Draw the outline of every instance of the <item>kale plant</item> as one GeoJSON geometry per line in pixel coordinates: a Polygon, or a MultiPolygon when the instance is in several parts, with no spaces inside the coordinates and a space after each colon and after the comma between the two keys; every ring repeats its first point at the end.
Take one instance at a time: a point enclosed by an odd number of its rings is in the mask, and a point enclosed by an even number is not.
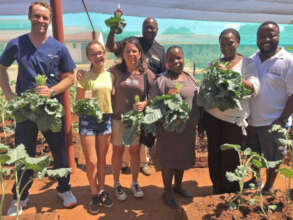
{"type": "Polygon", "coordinates": [[[3,211],[3,207],[5,200],[6,191],[12,180],[15,179],[17,200],[16,204],[17,214],[17,220],[18,218],[20,198],[23,193],[25,188],[32,182],[32,179],[29,180],[24,187],[20,191],[20,185],[24,174],[26,170],[32,170],[36,172],[38,178],[43,178],[44,176],[57,177],[65,177],[71,172],[71,168],[62,168],[53,170],[49,170],[48,168],[50,160],[50,156],[45,156],[37,158],[29,157],[25,149],[25,145],[19,145],[14,149],[12,149],[8,146],[0,144],[0,179],[1,191],[0,214],[0,219],[2,219],[3,211]],[[4,184],[4,177],[8,175],[8,181],[4,184]],[[17,170],[22,170],[22,175],[17,175],[17,170]],[[15,165],[11,168],[6,168],[5,165],[9,165],[10,166],[15,165]]]}
{"type": "Polygon", "coordinates": [[[112,32],[113,31],[116,34],[121,34],[123,30],[126,25],[125,20],[121,17],[122,15],[122,13],[115,12],[114,15],[115,16],[109,17],[111,18],[105,20],[105,22],[106,26],[110,28],[112,32]]]}
{"type": "Polygon", "coordinates": [[[289,155],[291,163],[289,167],[285,167],[279,168],[280,175],[288,179],[288,183],[286,187],[287,189],[287,195],[289,199],[290,197],[291,184],[291,180],[293,179],[293,162],[292,164],[293,158],[293,142],[290,137],[289,132],[286,128],[284,128],[280,125],[276,124],[275,123],[269,131],[274,135],[275,142],[280,150],[282,151],[284,157],[286,156],[289,151],[289,155]]]}
{"type": "Polygon", "coordinates": [[[62,127],[62,116],[64,115],[64,111],[62,106],[60,102],[56,98],[52,98],[41,96],[30,90],[23,92],[20,96],[12,100],[12,101],[7,108],[11,111],[15,118],[16,122],[22,122],[26,120],[30,120],[36,124],[39,130],[44,131],[50,130],[53,132],[59,132],[62,127]]]}
{"type": "Polygon", "coordinates": [[[209,66],[206,71],[203,75],[203,79],[201,84],[200,91],[198,97],[198,105],[203,107],[207,109],[218,108],[222,111],[229,109],[240,108],[240,100],[245,99],[250,97],[251,91],[245,88],[240,73],[230,70],[223,70],[219,68],[219,62],[216,62],[209,66]]]}
{"type": "MultiPolygon", "coordinates": [[[[244,181],[245,178],[249,177],[250,173],[254,178],[260,177],[260,169],[263,168],[267,169],[274,168],[279,165],[282,161],[268,161],[262,156],[255,152],[254,152],[249,148],[247,148],[243,151],[241,151],[241,146],[232,144],[224,144],[221,146],[221,150],[235,150],[238,154],[239,159],[240,163],[237,167],[234,172],[226,172],[226,178],[231,182],[238,182],[239,186],[239,190],[236,194],[231,200],[229,204],[231,209],[238,209],[241,204],[248,203],[255,206],[256,202],[255,196],[259,198],[259,204],[262,211],[267,216],[267,211],[263,204],[263,198],[261,190],[256,191],[252,196],[252,199],[248,200],[243,197],[244,181]],[[259,168],[254,170],[253,167],[259,168]]],[[[273,205],[268,205],[267,209],[274,209],[277,207],[273,205]]],[[[252,183],[250,188],[256,188],[252,183]]]]}
{"type": "Polygon", "coordinates": [[[185,102],[179,94],[171,95],[166,94],[161,96],[156,96],[146,108],[145,113],[144,121],[143,122],[147,132],[150,133],[156,134],[156,122],[161,121],[163,127],[166,131],[173,132],[181,132],[184,130],[186,121],[189,119],[189,115],[190,109],[189,105],[185,102]]]}
{"type": "Polygon", "coordinates": [[[97,100],[94,98],[92,99],[81,99],[76,102],[73,108],[73,112],[77,114],[79,117],[83,115],[91,116],[95,116],[97,119],[97,120],[99,124],[102,120],[103,114],[98,104],[97,100]]]}
{"type": "MultiPolygon", "coordinates": [[[[137,111],[133,109],[128,112],[123,114],[122,113],[121,119],[122,117],[122,121],[125,127],[125,129],[123,133],[122,138],[123,145],[127,146],[131,146],[135,140],[138,136],[140,131],[141,131],[141,127],[144,117],[144,113],[142,112],[137,112],[137,111]]],[[[140,102],[140,99],[138,95],[137,94],[134,98],[136,103],[140,102]]]]}

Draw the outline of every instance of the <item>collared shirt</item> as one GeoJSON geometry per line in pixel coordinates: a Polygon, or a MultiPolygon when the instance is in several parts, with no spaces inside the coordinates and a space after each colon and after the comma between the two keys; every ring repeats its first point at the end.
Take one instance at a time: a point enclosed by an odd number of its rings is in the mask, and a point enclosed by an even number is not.
{"type": "MultiPolygon", "coordinates": [[[[250,114],[250,110],[249,105],[250,99],[244,99],[240,101],[241,107],[241,108],[228,109],[224,111],[219,110],[221,109],[216,108],[210,109],[206,109],[206,111],[215,117],[224,121],[232,123],[237,125],[243,128],[243,131],[245,135],[244,127],[247,127],[247,123],[246,119],[248,118],[250,114]]],[[[248,81],[253,84],[254,90],[254,94],[251,94],[254,96],[258,94],[259,90],[259,83],[256,65],[255,64],[252,59],[243,57],[235,66],[233,66],[232,70],[241,74],[242,78],[246,79],[248,81]]]]}
{"type": "MultiPolygon", "coordinates": [[[[157,75],[165,71],[165,54],[164,49],[160,44],[155,41],[150,45],[146,43],[146,42],[143,37],[132,37],[139,41],[140,44],[143,50],[144,56],[145,54],[147,65],[148,63],[148,68],[156,75],[157,75]]],[[[121,57],[122,55],[123,40],[118,42],[117,43],[118,51],[120,51],[116,54],[114,55],[121,57]]]]}
{"type": "Polygon", "coordinates": [[[18,73],[16,85],[16,91],[18,95],[23,92],[36,86],[35,77],[39,74],[43,74],[47,76],[47,86],[50,87],[56,84],[60,81],[60,74],[74,71],[75,65],[66,47],[58,41],[51,37],[50,37],[41,45],[37,48],[33,45],[30,39],[28,34],[26,34],[9,41],[3,53],[0,58],[0,64],[7,67],[9,66],[16,60],[18,64],[18,73]]]}
{"type": "Polygon", "coordinates": [[[288,100],[289,96],[293,94],[293,56],[284,49],[282,48],[279,52],[270,58],[262,62],[259,56],[259,51],[251,57],[255,62],[257,67],[260,83],[260,90],[258,95],[251,99],[251,115],[248,121],[249,125],[258,127],[259,126],[267,126],[272,124],[275,120],[279,118],[283,111],[288,100]]]}

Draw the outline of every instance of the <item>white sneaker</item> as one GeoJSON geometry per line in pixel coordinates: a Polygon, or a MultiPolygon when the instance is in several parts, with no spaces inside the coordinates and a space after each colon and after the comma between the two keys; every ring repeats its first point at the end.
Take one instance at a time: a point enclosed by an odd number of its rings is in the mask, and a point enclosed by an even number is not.
{"type": "Polygon", "coordinates": [[[138,184],[135,184],[131,186],[131,189],[133,193],[134,197],[139,198],[143,197],[144,195],[143,191],[142,190],[138,184]]]}
{"type": "Polygon", "coordinates": [[[62,193],[58,192],[57,194],[63,201],[64,208],[65,207],[72,207],[76,205],[77,204],[77,200],[76,198],[70,190],[62,193]]]}
{"type": "MultiPolygon", "coordinates": [[[[17,210],[16,206],[17,200],[13,200],[11,203],[11,204],[7,212],[7,216],[17,216],[17,210]]],[[[20,203],[18,209],[19,209],[18,212],[19,210],[19,215],[21,215],[23,211],[23,207],[24,208],[26,207],[29,200],[27,197],[25,200],[20,200],[20,203]]]]}
{"type": "Polygon", "coordinates": [[[122,201],[127,199],[127,195],[123,189],[121,185],[119,185],[115,187],[115,195],[117,199],[118,200],[122,201]]]}

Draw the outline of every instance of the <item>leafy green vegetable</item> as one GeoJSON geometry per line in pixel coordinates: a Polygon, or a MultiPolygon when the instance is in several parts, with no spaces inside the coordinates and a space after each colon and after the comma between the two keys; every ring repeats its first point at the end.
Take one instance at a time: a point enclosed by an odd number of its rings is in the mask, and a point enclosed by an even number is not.
{"type": "Polygon", "coordinates": [[[120,16],[122,15],[115,14],[114,16],[110,17],[110,18],[105,20],[105,22],[106,26],[110,28],[115,34],[121,34],[123,30],[126,25],[125,20],[120,16]]]}
{"type": "Polygon", "coordinates": [[[136,96],[134,97],[135,103],[139,103],[140,101],[140,97],[138,95],[134,95],[136,96]]]}
{"type": "Polygon", "coordinates": [[[130,110],[129,112],[122,114],[122,121],[125,127],[125,129],[122,136],[123,145],[127,146],[131,146],[137,137],[141,129],[142,121],[143,123],[144,113],[142,112],[138,112],[135,110],[130,110]]]}
{"type": "Polygon", "coordinates": [[[62,106],[60,102],[55,98],[51,98],[43,96],[40,96],[34,92],[29,90],[22,93],[21,96],[16,98],[12,100],[8,107],[9,111],[11,111],[15,118],[16,122],[22,122],[26,120],[30,120],[37,124],[38,130],[45,131],[50,130],[53,132],[59,132],[62,127],[62,116],[64,115],[64,111],[62,106]]]}
{"type": "Polygon", "coordinates": [[[185,102],[179,94],[171,95],[165,94],[167,95],[158,96],[153,99],[150,104],[146,107],[144,120],[143,122],[146,129],[149,133],[156,134],[156,127],[155,122],[162,120],[164,129],[170,132],[181,132],[184,130],[186,121],[189,119],[189,115],[190,109],[189,105],[185,102]]]}
{"type": "Polygon", "coordinates": [[[47,81],[47,77],[44,75],[38,74],[35,78],[36,82],[36,86],[45,86],[47,81]]]}
{"type": "Polygon", "coordinates": [[[229,109],[240,108],[240,100],[248,98],[251,96],[251,91],[245,88],[240,73],[229,70],[224,70],[219,68],[220,62],[216,62],[209,66],[203,76],[200,91],[198,97],[198,105],[207,108],[205,109],[218,108],[222,111],[229,109]]]}
{"type": "Polygon", "coordinates": [[[73,108],[73,111],[80,117],[81,115],[94,116],[97,118],[98,123],[102,121],[103,114],[98,104],[97,100],[93,98],[94,99],[81,99],[76,102],[73,108]]]}
{"type": "Polygon", "coordinates": [[[174,85],[175,87],[178,91],[180,93],[182,86],[183,85],[179,83],[175,83],[174,85]]]}

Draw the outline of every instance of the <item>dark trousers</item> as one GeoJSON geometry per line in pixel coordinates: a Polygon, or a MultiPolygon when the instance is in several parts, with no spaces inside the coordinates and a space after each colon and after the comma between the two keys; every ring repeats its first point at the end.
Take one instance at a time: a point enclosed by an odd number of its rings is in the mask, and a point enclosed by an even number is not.
{"type": "MultiPolygon", "coordinates": [[[[68,166],[67,151],[65,141],[64,122],[61,132],[54,133],[50,131],[42,132],[47,141],[54,159],[54,168],[67,168],[68,166]]],[[[15,133],[15,145],[23,144],[27,152],[30,157],[34,157],[36,152],[36,143],[37,139],[38,131],[37,125],[31,121],[28,120],[21,123],[17,123],[15,133]]],[[[57,190],[60,192],[64,192],[70,190],[69,179],[70,181],[70,174],[66,177],[58,178],[58,183],[57,190]]],[[[20,192],[26,184],[33,176],[33,170],[27,170],[23,175],[20,187],[20,192]]],[[[32,184],[32,182],[26,186],[20,200],[26,199],[29,193],[28,192],[32,184]]],[[[14,199],[16,199],[16,185],[14,184],[12,191],[14,195],[14,199]]],[[[17,174],[19,177],[22,175],[22,171],[19,169],[17,174]]]]}
{"type": "Polygon", "coordinates": [[[233,150],[229,150],[223,151],[220,148],[221,145],[225,143],[242,145],[243,139],[242,131],[240,127],[234,124],[223,121],[216,118],[204,111],[204,127],[207,133],[208,143],[208,161],[210,177],[213,184],[213,188],[215,193],[224,193],[235,192],[239,190],[238,182],[229,182],[226,177],[226,172],[229,171],[233,172],[239,164],[239,160],[237,152],[233,150]]]}

